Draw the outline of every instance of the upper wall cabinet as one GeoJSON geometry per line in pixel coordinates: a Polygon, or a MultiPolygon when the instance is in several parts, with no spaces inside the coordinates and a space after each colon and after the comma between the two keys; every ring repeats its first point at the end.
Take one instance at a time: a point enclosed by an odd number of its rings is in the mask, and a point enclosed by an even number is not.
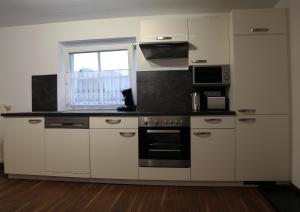
{"type": "Polygon", "coordinates": [[[148,43],[148,42],[152,43],[159,42],[181,42],[188,41],[188,35],[187,20],[185,19],[159,19],[155,20],[142,20],[141,23],[141,35],[140,42],[148,43]]]}
{"type": "Polygon", "coordinates": [[[286,33],[287,29],[286,25],[286,10],[280,9],[258,9],[256,10],[237,10],[232,12],[232,20],[233,32],[235,35],[242,34],[281,34],[286,33]]]}
{"type": "Polygon", "coordinates": [[[201,64],[210,65],[229,64],[229,31],[228,27],[229,23],[229,17],[226,15],[221,15],[217,16],[210,16],[190,19],[188,20],[189,36],[189,41],[190,45],[189,52],[189,65],[194,65],[201,64]]]}

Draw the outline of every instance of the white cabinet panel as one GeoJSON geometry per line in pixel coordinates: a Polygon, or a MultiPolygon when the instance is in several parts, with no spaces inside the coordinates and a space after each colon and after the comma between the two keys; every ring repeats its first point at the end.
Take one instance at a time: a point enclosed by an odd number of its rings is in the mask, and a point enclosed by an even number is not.
{"type": "Polygon", "coordinates": [[[259,9],[255,10],[251,9],[252,10],[236,10],[232,12],[233,24],[233,34],[267,34],[286,33],[287,29],[286,24],[287,26],[287,13],[286,9],[259,9]]]}
{"type": "Polygon", "coordinates": [[[237,180],[246,181],[284,181],[289,180],[290,160],[290,151],[289,128],[289,120],[287,115],[258,115],[256,116],[243,116],[237,117],[236,140],[236,149],[237,153],[236,162],[236,172],[237,180]]]}
{"type": "Polygon", "coordinates": [[[192,129],[191,134],[191,180],[201,181],[234,181],[235,167],[235,129],[192,129]]]}
{"type": "Polygon", "coordinates": [[[140,42],[165,42],[188,41],[187,20],[185,19],[157,19],[155,20],[142,20],[141,23],[141,35],[140,42]]]}
{"type": "Polygon", "coordinates": [[[202,64],[209,65],[218,65],[229,64],[229,26],[228,22],[229,18],[228,15],[221,15],[217,16],[210,16],[198,18],[188,19],[189,39],[190,46],[189,55],[189,64],[192,65],[202,64]]]}
{"type": "Polygon", "coordinates": [[[91,177],[94,178],[122,179],[138,179],[138,129],[90,129],[90,138],[91,146],[90,144],[91,162],[91,177]]]}
{"type": "MultiPolygon", "coordinates": [[[[80,177],[89,177],[90,170],[89,151],[89,129],[45,129],[45,154],[46,172],[65,173],[65,176],[72,176],[72,174],[87,174],[80,177]]],[[[60,174],[59,176],[64,176],[64,174],[60,174]]]]}
{"type": "Polygon", "coordinates": [[[289,76],[288,72],[287,43],[286,35],[244,35],[240,36],[234,36],[234,70],[235,74],[234,89],[234,98],[236,110],[255,110],[255,114],[288,114],[289,108],[288,82],[289,76]]]}
{"type": "Polygon", "coordinates": [[[226,129],[235,128],[235,117],[231,116],[225,117],[227,116],[205,116],[207,117],[201,116],[192,116],[191,119],[191,127],[192,129],[196,128],[209,129],[217,129],[221,128],[226,129]]]}
{"type": "Polygon", "coordinates": [[[44,118],[40,117],[35,117],[23,118],[17,117],[19,118],[4,118],[4,155],[5,173],[10,174],[38,175],[43,175],[44,173],[44,118]]]}
{"type": "Polygon", "coordinates": [[[174,168],[154,167],[140,167],[139,170],[140,179],[143,180],[176,180],[189,181],[190,179],[190,168],[174,168]]]}
{"type": "Polygon", "coordinates": [[[90,128],[93,129],[102,129],[127,128],[137,128],[138,126],[138,118],[136,117],[117,117],[111,116],[113,117],[90,117],[90,128]]]}

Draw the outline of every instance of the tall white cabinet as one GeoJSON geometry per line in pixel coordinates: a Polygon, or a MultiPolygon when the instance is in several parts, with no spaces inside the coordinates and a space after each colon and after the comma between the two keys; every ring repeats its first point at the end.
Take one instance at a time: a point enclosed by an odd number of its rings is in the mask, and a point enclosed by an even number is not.
{"type": "Polygon", "coordinates": [[[236,123],[236,179],[242,181],[282,181],[289,180],[290,149],[289,128],[289,83],[288,60],[288,52],[286,22],[286,10],[282,9],[260,9],[258,10],[241,10],[233,11],[231,15],[231,52],[232,82],[231,92],[232,102],[232,109],[238,112],[236,123]]]}

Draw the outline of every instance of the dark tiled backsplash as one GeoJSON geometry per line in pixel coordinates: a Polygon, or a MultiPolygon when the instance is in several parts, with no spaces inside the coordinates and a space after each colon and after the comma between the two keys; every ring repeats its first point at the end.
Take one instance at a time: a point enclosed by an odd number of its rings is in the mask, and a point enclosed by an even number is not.
{"type": "Polygon", "coordinates": [[[190,95],[192,91],[192,72],[187,70],[179,70],[177,71],[145,71],[137,72],[137,110],[141,112],[169,112],[186,113],[191,111],[191,99],[190,95]]]}

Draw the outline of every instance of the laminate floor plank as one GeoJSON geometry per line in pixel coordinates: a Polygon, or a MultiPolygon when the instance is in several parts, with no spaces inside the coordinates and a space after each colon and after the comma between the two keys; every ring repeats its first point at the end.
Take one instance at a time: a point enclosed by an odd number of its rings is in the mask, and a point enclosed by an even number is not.
{"type": "Polygon", "coordinates": [[[65,182],[52,181],[24,180],[7,179],[0,170],[0,212],[21,211],[30,212],[47,211],[68,211],[72,212],[83,211],[98,211],[103,212],[107,211],[118,212],[212,212],[273,212],[275,211],[271,206],[254,187],[196,187],[174,186],[158,186],[136,185],[103,184],[89,183],[65,182]]]}

